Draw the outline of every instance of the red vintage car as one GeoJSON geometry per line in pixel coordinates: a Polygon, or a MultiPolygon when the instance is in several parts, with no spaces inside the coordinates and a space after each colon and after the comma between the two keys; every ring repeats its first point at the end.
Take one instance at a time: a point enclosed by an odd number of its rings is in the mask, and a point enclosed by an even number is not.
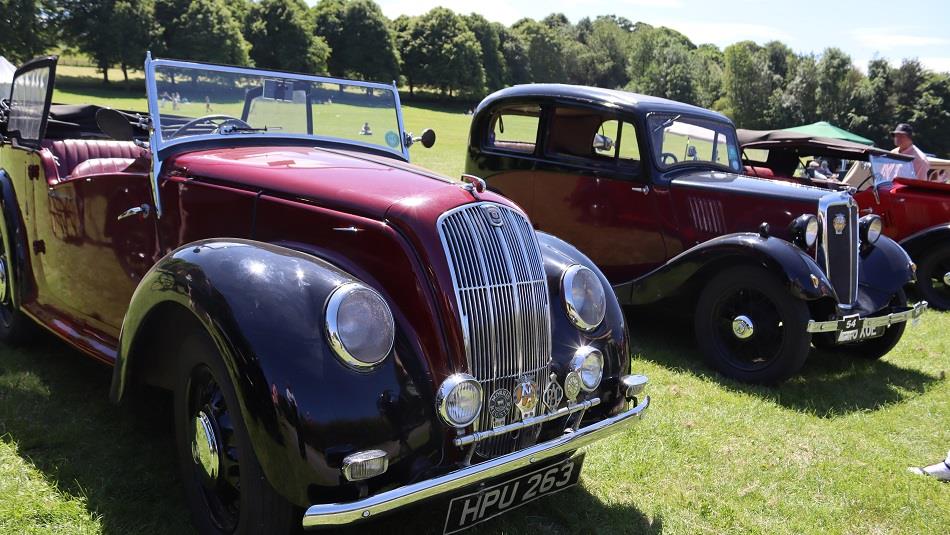
{"type": "Polygon", "coordinates": [[[691,312],[697,341],[708,361],[723,374],[739,380],[766,383],[783,380],[800,370],[813,344],[876,359],[888,353],[902,336],[906,321],[920,316],[926,304],[909,305],[902,287],[914,278],[914,264],[897,243],[881,235],[878,216],[862,215],[850,194],[744,175],[734,124],[719,113],[665,99],[592,87],[537,84],[508,88],[488,96],[476,109],[470,133],[465,172],[483,177],[491,187],[523,206],[539,229],[566,238],[599,265],[623,304],[691,312]]]}
{"type": "Polygon", "coordinates": [[[910,157],[872,147],[835,139],[817,138],[791,132],[738,130],[739,140],[743,146],[746,169],[751,174],[838,190],[852,190],[862,214],[875,214],[881,217],[883,233],[896,241],[907,251],[917,264],[916,289],[933,308],[950,311],[950,184],[928,180],[916,180],[910,157]],[[830,160],[841,176],[832,178],[815,178],[808,168],[809,160],[830,160]]]}
{"type": "Polygon", "coordinates": [[[433,498],[450,498],[441,527],[452,533],[577,483],[583,458],[574,451],[637,421],[649,405],[644,377],[630,374],[630,349],[621,309],[605,278],[590,260],[559,238],[536,232],[522,209],[472,179],[464,184],[408,164],[412,136],[404,132],[397,90],[392,85],[149,58],[145,65],[149,114],[133,114],[93,106],[51,106],[56,57],[31,61],[17,70],[0,122],[0,340],[10,343],[28,338],[37,323],[96,360],[113,366],[112,398],[118,402],[148,383],[171,391],[181,476],[196,526],[204,533],[272,533],[353,523],[433,498]]]}

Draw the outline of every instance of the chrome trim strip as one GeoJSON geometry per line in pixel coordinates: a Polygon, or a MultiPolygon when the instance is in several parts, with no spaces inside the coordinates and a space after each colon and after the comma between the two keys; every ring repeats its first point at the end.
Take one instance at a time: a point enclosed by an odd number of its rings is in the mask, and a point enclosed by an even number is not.
{"type": "Polygon", "coordinates": [[[538,463],[555,456],[575,450],[627,428],[641,418],[650,405],[650,397],[646,398],[635,407],[615,416],[600,421],[574,431],[568,430],[560,437],[431,479],[407,485],[353,502],[311,505],[301,521],[304,528],[345,525],[448,493],[538,463]]]}
{"type": "MultiPolygon", "coordinates": [[[[921,317],[924,312],[928,307],[927,301],[921,301],[912,307],[900,312],[888,314],[884,316],[876,316],[863,318],[863,326],[873,328],[885,326],[916,320],[921,317]]],[[[826,333],[839,331],[838,326],[839,320],[820,321],[809,320],[807,327],[807,332],[812,333],[826,333]]]]}
{"type": "Polygon", "coordinates": [[[455,438],[453,441],[456,446],[464,446],[531,426],[540,424],[599,405],[601,402],[600,398],[594,398],[565,407],[562,407],[555,412],[529,418],[503,426],[484,431],[480,431],[467,435],[455,438]]]}

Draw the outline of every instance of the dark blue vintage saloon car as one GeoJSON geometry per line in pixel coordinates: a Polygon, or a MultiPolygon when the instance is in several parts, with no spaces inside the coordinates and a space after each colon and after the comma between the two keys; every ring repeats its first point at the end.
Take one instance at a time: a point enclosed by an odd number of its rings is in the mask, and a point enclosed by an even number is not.
{"type": "Polygon", "coordinates": [[[583,458],[576,450],[636,422],[649,405],[645,377],[631,374],[630,345],[621,309],[602,272],[578,250],[550,234],[536,232],[523,209],[472,179],[463,184],[409,164],[409,146],[416,140],[405,131],[395,86],[168,60],[145,62],[149,114],[125,113],[93,106],[51,106],[57,59],[48,56],[20,66],[0,110],[0,339],[10,343],[30,336],[29,324],[37,323],[91,357],[114,367],[112,397],[121,401],[148,383],[172,392],[181,477],[196,526],[204,533],[282,533],[302,525],[307,528],[345,525],[435,498],[450,499],[443,527],[451,533],[577,483],[583,458]]]}

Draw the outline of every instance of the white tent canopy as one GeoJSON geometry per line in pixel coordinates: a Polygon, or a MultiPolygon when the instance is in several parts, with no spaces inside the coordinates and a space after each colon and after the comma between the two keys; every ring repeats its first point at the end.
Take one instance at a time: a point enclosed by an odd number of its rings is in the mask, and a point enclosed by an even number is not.
{"type": "Polygon", "coordinates": [[[2,56],[0,56],[0,99],[9,97],[12,81],[16,68],[16,67],[2,56]]]}

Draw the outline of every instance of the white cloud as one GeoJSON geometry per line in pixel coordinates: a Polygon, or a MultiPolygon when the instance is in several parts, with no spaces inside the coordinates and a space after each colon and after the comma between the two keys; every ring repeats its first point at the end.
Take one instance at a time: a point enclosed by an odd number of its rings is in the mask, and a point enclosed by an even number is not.
{"type": "Polygon", "coordinates": [[[920,57],[919,60],[924,66],[935,71],[950,73],[950,57],[920,57]]]}
{"type": "Polygon", "coordinates": [[[922,35],[915,33],[907,27],[889,28],[857,28],[849,32],[852,38],[865,47],[878,50],[891,50],[899,48],[950,45],[950,39],[942,37],[922,35]]]}
{"type": "Polygon", "coordinates": [[[792,37],[788,32],[770,25],[750,23],[699,21],[660,20],[650,24],[661,26],[666,26],[682,33],[696,44],[712,43],[722,47],[744,40],[752,40],[760,43],[772,40],[788,41],[792,37]]]}

